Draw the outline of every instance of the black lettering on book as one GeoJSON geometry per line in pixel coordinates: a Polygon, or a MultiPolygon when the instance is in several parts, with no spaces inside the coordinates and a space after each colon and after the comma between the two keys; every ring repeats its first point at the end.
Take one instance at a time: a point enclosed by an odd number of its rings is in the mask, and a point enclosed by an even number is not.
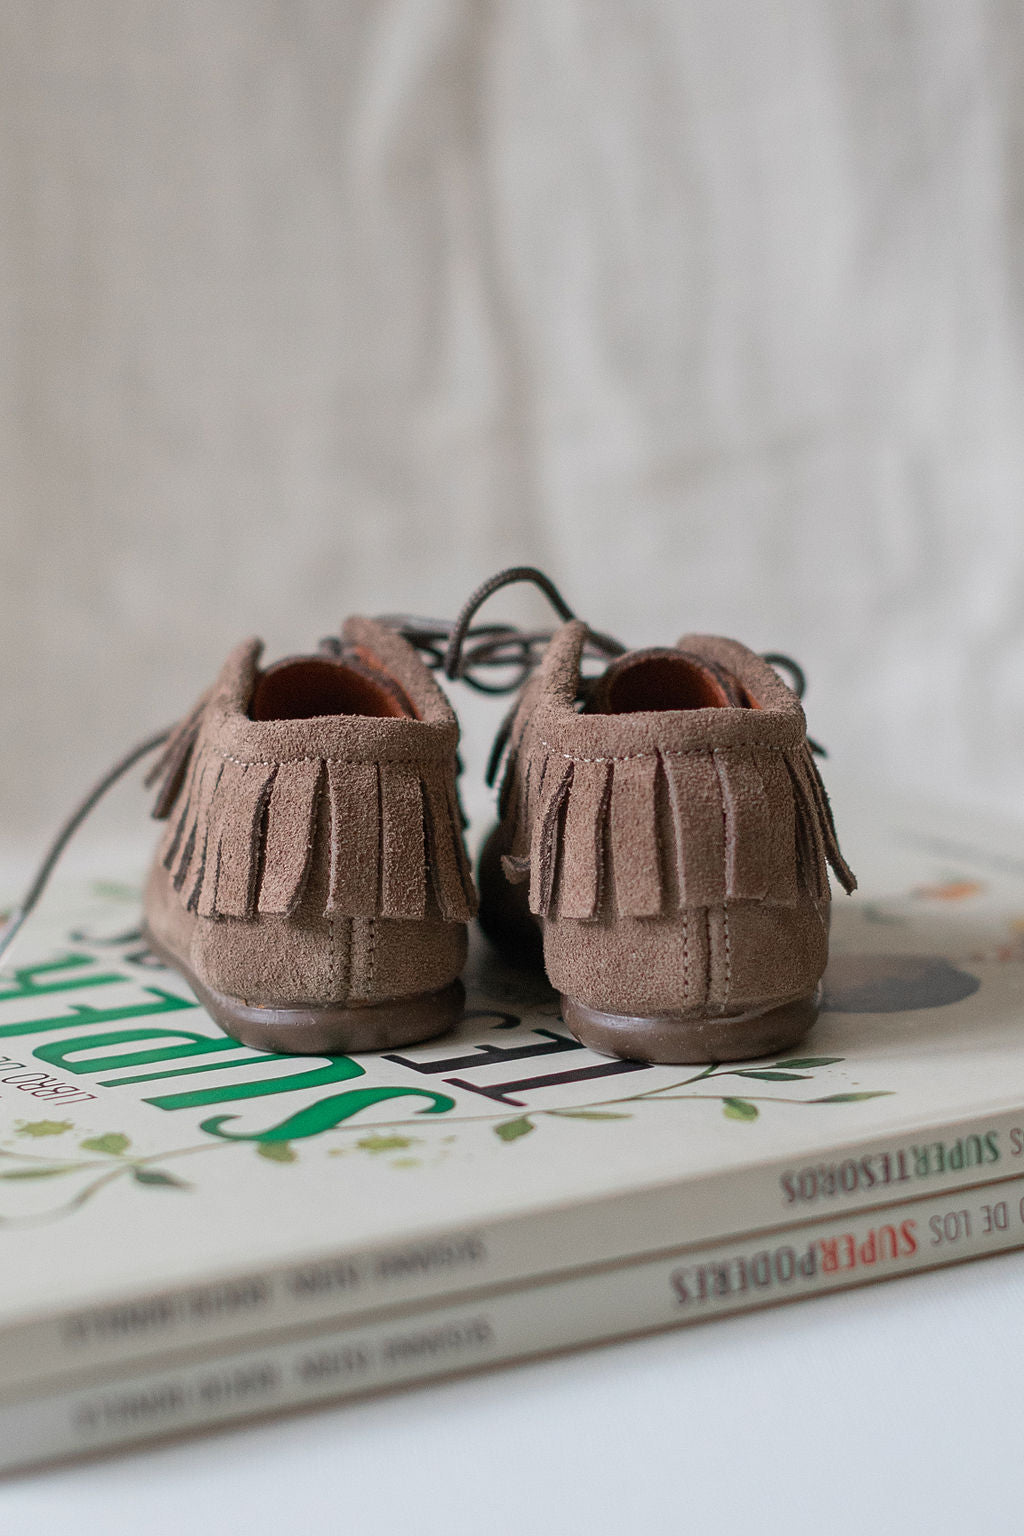
{"type": "Polygon", "coordinates": [[[75,1408],[73,1415],[74,1426],[80,1433],[88,1434],[103,1428],[146,1425],[180,1415],[188,1407],[188,1390],[182,1381],[170,1381],[113,1396],[99,1397],[87,1400],[75,1408]]]}
{"type": "Polygon", "coordinates": [[[251,1401],[274,1391],[281,1383],[280,1371],[271,1361],[265,1361],[225,1369],[200,1379],[198,1386],[198,1397],[205,1406],[217,1407],[251,1401]]]}
{"type": "MultiPolygon", "coordinates": [[[[469,1070],[502,1062],[584,1049],[580,1042],[544,1028],[539,1028],[531,1032],[536,1036],[545,1037],[542,1043],[505,1047],[500,1047],[485,1043],[474,1047],[470,1053],[437,1061],[424,1062],[396,1054],[387,1055],[383,1058],[424,1074],[438,1074],[452,1071],[469,1070]]],[[[469,1013],[466,1018],[489,1017],[494,1015],[469,1013]]],[[[507,1020],[518,1023],[515,1015],[501,1015],[507,1020]]]]}
{"type": "Polygon", "coordinates": [[[317,1383],[337,1380],[348,1377],[363,1375],[370,1369],[371,1359],[366,1350],[357,1345],[334,1349],[322,1349],[310,1354],[302,1354],[293,1365],[294,1374],[304,1383],[317,1383]]]}
{"type": "Polygon", "coordinates": [[[679,1266],[670,1273],[669,1281],[679,1305],[737,1298],[751,1292],[783,1291],[796,1281],[816,1278],[819,1267],[819,1252],[816,1244],[812,1243],[803,1248],[787,1244],[759,1250],[751,1254],[737,1254],[700,1264],[679,1266]]]}
{"type": "Polygon", "coordinates": [[[450,1322],[434,1328],[422,1329],[386,1338],[380,1345],[380,1357],[385,1366],[403,1365],[426,1359],[483,1348],[493,1341],[493,1329],[485,1317],[475,1317],[462,1322],[450,1322]]]}
{"type": "Polygon", "coordinates": [[[66,1344],[78,1348],[146,1337],[173,1329],[185,1321],[205,1322],[211,1319],[256,1312],[273,1301],[272,1284],[267,1278],[258,1275],[220,1283],[177,1294],[165,1294],[141,1298],[130,1303],[95,1309],[72,1316],[64,1325],[63,1336],[66,1344]]]}
{"type": "Polygon", "coordinates": [[[931,1247],[942,1243],[953,1244],[970,1238],[972,1233],[970,1212],[965,1208],[934,1215],[929,1219],[929,1227],[932,1234],[931,1247]]]}
{"type": "Polygon", "coordinates": [[[399,1281],[441,1270],[450,1270],[483,1262],[487,1256],[485,1244],[479,1236],[469,1235],[427,1243],[380,1255],[374,1262],[373,1271],[375,1279],[382,1282],[399,1281]]]}
{"type": "Polygon", "coordinates": [[[338,1259],[308,1264],[288,1273],[285,1277],[285,1287],[293,1296],[303,1299],[354,1290],[360,1285],[361,1277],[355,1264],[345,1259],[338,1259]]]}
{"type": "Polygon", "coordinates": [[[59,1100],[62,1105],[96,1099],[97,1095],[82,1091],[77,1085],[66,1083],[50,1074],[33,1070],[22,1063],[5,1056],[0,1058],[0,1085],[10,1085],[38,1100],[51,1102],[59,1100]]]}
{"type": "Polygon", "coordinates": [[[175,1298],[168,1296],[141,1298],[132,1303],[76,1315],[68,1319],[64,1327],[64,1339],[69,1345],[82,1346],[108,1340],[141,1336],[165,1329],[175,1322],[175,1298]]]}
{"type": "Polygon", "coordinates": [[[264,1276],[254,1276],[231,1282],[225,1282],[188,1293],[185,1299],[188,1312],[193,1319],[201,1321],[256,1311],[272,1302],[272,1283],[264,1276]]]}
{"type": "Polygon", "coordinates": [[[650,1070],[650,1065],[642,1062],[617,1060],[596,1066],[546,1075],[519,1079],[490,1085],[472,1083],[463,1079],[453,1078],[444,1079],[447,1084],[478,1093],[500,1103],[515,1107],[523,1107],[525,1101],[509,1096],[515,1093],[525,1093],[538,1088],[556,1086],[642,1070],[650,1070]]]}

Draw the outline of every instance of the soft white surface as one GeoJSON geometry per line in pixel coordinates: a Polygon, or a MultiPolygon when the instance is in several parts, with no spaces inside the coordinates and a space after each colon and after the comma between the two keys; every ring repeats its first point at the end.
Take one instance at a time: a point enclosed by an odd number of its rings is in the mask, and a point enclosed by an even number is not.
{"type": "Polygon", "coordinates": [[[0,13],[0,709],[0,830],[44,826],[127,742],[185,709],[241,634],[263,631],[276,649],[305,647],[349,610],[452,610],[480,577],[515,555],[547,564],[591,622],[643,643],[702,627],[798,654],[810,670],[812,723],[842,767],[1012,808],[1020,802],[1024,698],[1024,205],[1020,200],[1024,12],[997,0],[558,0],[132,0],[9,0],[0,13]]]}
{"type": "Polygon", "coordinates": [[[145,1532],[147,1536],[275,1536],[281,1532],[407,1532],[422,1536],[615,1536],[620,1533],[668,1536],[711,1530],[724,1536],[925,1532],[933,1536],[1019,1532],[1024,1476],[1020,1450],[1020,1319],[1024,1296],[1024,1255],[1015,1254],[855,1292],[356,1404],[0,1485],[2,1530],[56,1536],[145,1532]]]}

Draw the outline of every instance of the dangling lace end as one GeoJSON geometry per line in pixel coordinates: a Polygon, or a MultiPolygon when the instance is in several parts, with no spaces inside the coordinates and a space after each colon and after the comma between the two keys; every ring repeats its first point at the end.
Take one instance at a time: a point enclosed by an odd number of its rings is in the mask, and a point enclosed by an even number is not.
{"type": "Polygon", "coordinates": [[[0,931],[0,962],[8,951],[14,942],[28,914],[22,905],[9,914],[0,931]]]}
{"type": "Polygon", "coordinates": [[[61,826],[43,858],[23,899],[10,915],[0,932],[0,961],[8,953],[22,927],[41,897],[58,862],[74,834],[107,792],[139,761],[168,742],[174,731],[167,729],[141,743],[120,759],[83,799],[61,826]]]}

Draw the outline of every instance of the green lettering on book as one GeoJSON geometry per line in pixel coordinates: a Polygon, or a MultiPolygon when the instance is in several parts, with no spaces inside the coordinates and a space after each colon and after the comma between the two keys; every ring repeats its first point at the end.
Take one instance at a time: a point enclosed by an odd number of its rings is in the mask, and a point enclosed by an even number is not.
{"type": "MultiPolygon", "coordinates": [[[[216,1039],[188,1030],[155,1027],[111,1032],[55,1040],[39,1046],[32,1053],[39,1059],[77,1074],[126,1068],[194,1055],[203,1055],[239,1049],[238,1042],[228,1038],[216,1039]],[[96,1058],[94,1052],[116,1045],[152,1039],[175,1040],[181,1043],[154,1049],[96,1058]],[[89,1053],[85,1058],[76,1061],[69,1059],[83,1052],[89,1053]]],[[[104,1082],[100,1086],[117,1086],[116,1080],[104,1082]]],[[[120,1080],[131,1083],[132,1078],[120,1080]]]]}
{"type": "MultiPolygon", "coordinates": [[[[117,1021],[130,1018],[145,1017],[164,1013],[197,1008],[197,1004],[156,988],[145,988],[146,1000],[140,1003],[119,1007],[97,1008],[87,1004],[74,1004],[67,1014],[38,1019],[31,1019],[11,1024],[0,1026],[0,1037],[9,1037],[85,1025],[117,1021]]],[[[124,977],[110,977],[106,980],[125,981],[124,977]]]]}
{"type": "Polygon", "coordinates": [[[347,1056],[330,1058],[325,1067],[275,1078],[212,1087],[152,1098],[143,1101],[165,1110],[191,1109],[219,1103],[319,1087],[364,1075],[364,1069],[347,1056]]]}
{"type": "Polygon", "coordinates": [[[130,1086],[184,1076],[193,1076],[205,1072],[234,1070],[270,1062],[275,1063],[291,1061],[295,1057],[274,1053],[258,1053],[229,1040],[224,1049],[232,1048],[245,1052],[240,1058],[229,1060],[217,1059],[211,1062],[193,1063],[188,1066],[102,1080],[100,1086],[109,1087],[130,1086]]]}
{"type": "Polygon", "coordinates": [[[227,1140],[246,1141],[268,1144],[306,1139],[328,1131],[368,1106],[399,1097],[414,1096],[430,1099],[430,1104],[418,1112],[425,1114],[446,1112],[454,1107],[454,1100],[447,1096],[416,1088],[382,1087],[351,1090],[329,1097],[298,1111],[277,1125],[259,1132],[245,1133],[227,1131],[222,1128],[237,1116],[217,1116],[201,1123],[201,1130],[227,1140]]]}
{"type": "Polygon", "coordinates": [[[88,976],[78,974],[79,968],[95,964],[92,956],[70,953],[56,960],[15,969],[11,979],[5,978],[0,983],[0,1003],[62,991],[119,982],[127,979],[118,974],[101,972],[88,976]],[[53,973],[62,973],[70,970],[76,973],[70,976],[54,977],[53,973]],[[40,982],[37,977],[47,978],[40,982]]]}

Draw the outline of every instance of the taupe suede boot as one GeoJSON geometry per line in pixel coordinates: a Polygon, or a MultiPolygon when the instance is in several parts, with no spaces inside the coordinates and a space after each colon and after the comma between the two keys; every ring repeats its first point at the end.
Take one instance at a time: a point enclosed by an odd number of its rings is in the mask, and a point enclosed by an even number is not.
{"type": "MultiPolygon", "coordinates": [[[[562,995],[564,1021],[582,1043],[606,1054],[672,1064],[742,1059],[790,1047],[806,1033],[816,1016],[827,957],[830,901],[828,865],[848,893],[856,883],[840,852],[827,798],[810,749],[800,700],[768,662],[735,641],[690,634],[677,647],[621,654],[595,680],[581,677],[581,657],[592,640],[606,655],[614,646],[573,619],[555,631],[506,728],[499,824],[484,847],[480,870],[483,926],[496,943],[523,956],[540,947],[550,981],[562,995]]],[[[497,578],[472,599],[460,624],[464,633],[479,602],[502,582],[497,578]]],[[[461,670],[454,654],[448,673],[461,670]]]]}
{"type": "Polygon", "coordinates": [[[456,791],[458,725],[450,706],[413,647],[382,622],[351,618],[338,645],[259,670],[260,642],[249,640],[231,654],[214,686],[173,734],[149,778],[160,785],[154,814],[169,821],[147,884],[144,915],[152,948],[186,977],[201,1001],[226,1032],[254,1048],[285,1052],[344,1053],[410,1043],[440,1033],[460,1017],[467,923],[477,907],[456,791]]]}

